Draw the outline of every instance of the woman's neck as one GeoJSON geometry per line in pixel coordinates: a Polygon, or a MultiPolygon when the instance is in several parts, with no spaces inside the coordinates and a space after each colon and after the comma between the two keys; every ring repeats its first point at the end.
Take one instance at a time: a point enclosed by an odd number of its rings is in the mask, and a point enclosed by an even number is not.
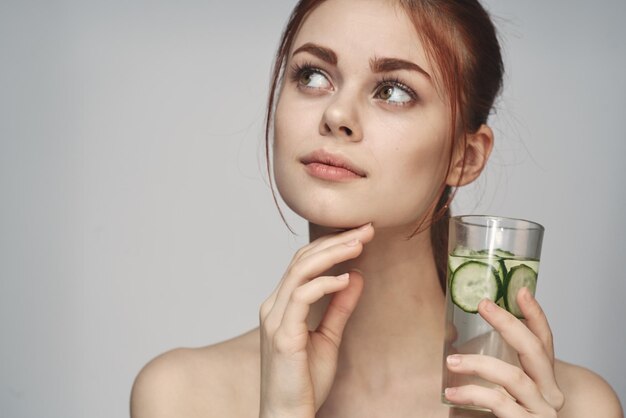
{"type": "MultiPolygon", "coordinates": [[[[402,381],[418,375],[440,373],[443,336],[444,296],[438,280],[432,249],[429,229],[408,240],[410,233],[377,229],[374,239],[365,246],[363,252],[358,258],[335,266],[328,274],[340,274],[356,268],[363,274],[364,288],[358,303],[345,328],[339,355],[337,378],[383,387],[394,381],[402,381]]],[[[321,320],[333,295],[328,295],[311,307],[309,318],[309,329],[315,329],[321,320]]],[[[324,232],[319,227],[310,226],[310,235],[313,240],[324,232]]]]}

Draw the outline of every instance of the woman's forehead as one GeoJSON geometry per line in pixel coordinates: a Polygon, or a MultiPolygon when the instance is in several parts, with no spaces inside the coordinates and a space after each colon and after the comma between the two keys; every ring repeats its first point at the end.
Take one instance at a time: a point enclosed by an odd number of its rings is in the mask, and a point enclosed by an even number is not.
{"type": "Polygon", "coordinates": [[[294,40],[290,54],[306,43],[311,43],[331,49],[337,54],[339,65],[342,59],[369,62],[372,58],[383,57],[392,57],[415,62],[430,73],[430,66],[420,39],[412,21],[401,6],[389,0],[327,0],[314,9],[305,19],[294,40]]]}

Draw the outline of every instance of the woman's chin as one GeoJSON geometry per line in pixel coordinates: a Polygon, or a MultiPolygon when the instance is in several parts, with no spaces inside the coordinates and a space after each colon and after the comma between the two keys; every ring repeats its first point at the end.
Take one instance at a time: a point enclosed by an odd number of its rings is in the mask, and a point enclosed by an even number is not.
{"type": "Polygon", "coordinates": [[[310,200],[303,202],[287,199],[281,194],[283,201],[292,211],[312,225],[322,228],[337,230],[344,230],[357,228],[367,223],[372,221],[371,214],[360,213],[356,210],[350,210],[348,205],[342,205],[335,202],[330,203],[310,200]]]}
{"type": "Polygon", "coordinates": [[[309,221],[309,229],[312,230],[319,231],[324,233],[324,235],[330,233],[338,233],[352,229],[360,227],[362,225],[352,225],[348,226],[342,225],[322,225],[309,221]]]}
{"type": "Polygon", "coordinates": [[[370,222],[365,220],[363,221],[338,220],[334,219],[315,219],[305,218],[308,222],[311,228],[322,229],[338,232],[357,228],[370,222]]]}
{"type": "Polygon", "coordinates": [[[337,232],[357,228],[373,221],[372,219],[365,216],[353,216],[357,214],[353,214],[350,216],[338,216],[338,213],[332,214],[308,213],[297,213],[309,223],[310,227],[327,230],[330,232],[337,232]]]}

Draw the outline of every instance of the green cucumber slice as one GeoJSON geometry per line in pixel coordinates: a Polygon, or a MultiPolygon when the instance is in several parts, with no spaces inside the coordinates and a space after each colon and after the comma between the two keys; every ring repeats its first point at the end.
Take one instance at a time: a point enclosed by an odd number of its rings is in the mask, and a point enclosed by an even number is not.
{"type": "Polygon", "coordinates": [[[538,274],[539,261],[530,259],[508,258],[510,259],[502,259],[507,271],[512,269],[512,268],[523,264],[532,269],[538,274]]]}
{"type": "Polygon", "coordinates": [[[502,259],[493,258],[488,260],[487,260],[497,272],[498,278],[500,281],[500,292],[498,293],[497,300],[501,300],[504,294],[504,281],[507,274],[507,270],[505,265],[502,259]]]}
{"type": "Polygon", "coordinates": [[[496,302],[501,292],[501,283],[496,270],[492,265],[479,261],[468,261],[456,269],[451,279],[450,290],[452,301],[460,308],[466,312],[473,313],[477,312],[480,301],[486,298],[496,302]]]}
{"type": "Polygon", "coordinates": [[[476,261],[491,265],[495,270],[501,285],[500,288],[500,292],[497,296],[498,301],[503,296],[504,280],[506,276],[507,270],[503,260],[498,257],[488,257],[484,255],[460,256],[453,254],[451,254],[448,259],[449,277],[462,265],[470,261],[476,261]]]}
{"type": "Polygon", "coordinates": [[[533,295],[535,292],[537,281],[537,272],[525,264],[520,264],[511,268],[508,273],[505,280],[505,293],[504,298],[507,310],[518,318],[523,319],[524,317],[516,301],[517,294],[522,287],[527,287],[533,295]]]}

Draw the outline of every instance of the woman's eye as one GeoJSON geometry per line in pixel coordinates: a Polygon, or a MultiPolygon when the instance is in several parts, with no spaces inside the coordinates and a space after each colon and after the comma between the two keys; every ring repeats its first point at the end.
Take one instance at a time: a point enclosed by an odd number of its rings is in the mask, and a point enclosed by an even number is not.
{"type": "Polygon", "coordinates": [[[414,95],[407,91],[407,88],[402,87],[395,84],[385,84],[377,91],[377,97],[382,100],[392,103],[402,105],[407,104],[414,100],[414,95]]]}
{"type": "Polygon", "coordinates": [[[303,87],[315,89],[329,89],[331,85],[328,79],[320,71],[313,69],[303,69],[300,73],[297,79],[299,85],[303,87]]]}

